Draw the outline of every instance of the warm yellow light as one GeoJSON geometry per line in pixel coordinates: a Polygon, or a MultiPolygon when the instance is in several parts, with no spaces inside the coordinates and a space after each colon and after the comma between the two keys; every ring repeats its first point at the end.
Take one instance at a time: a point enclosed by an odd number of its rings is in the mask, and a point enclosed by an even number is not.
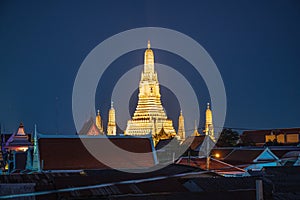
{"type": "Polygon", "coordinates": [[[215,155],[216,158],[219,158],[220,156],[219,152],[218,154],[217,152],[215,155]]]}
{"type": "Polygon", "coordinates": [[[28,147],[19,147],[18,146],[17,151],[23,151],[23,152],[27,151],[28,147]]]}
{"type": "Polygon", "coordinates": [[[80,175],[84,175],[85,176],[86,175],[85,171],[80,171],[80,175]]]}

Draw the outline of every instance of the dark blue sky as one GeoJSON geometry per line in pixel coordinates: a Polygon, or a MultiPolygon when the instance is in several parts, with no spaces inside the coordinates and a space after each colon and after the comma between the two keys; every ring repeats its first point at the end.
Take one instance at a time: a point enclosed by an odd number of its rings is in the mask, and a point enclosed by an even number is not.
{"type": "MultiPolygon", "coordinates": [[[[0,122],[6,131],[15,131],[20,121],[24,121],[26,130],[31,131],[35,122],[38,124],[39,130],[46,133],[56,133],[58,128],[60,133],[75,133],[72,115],[72,89],[76,74],[83,60],[92,49],[101,42],[111,36],[127,29],[150,26],[163,27],[176,30],[190,36],[202,45],[208,52],[216,63],[223,78],[227,94],[227,114],[225,126],[256,129],[267,128],[299,127],[300,99],[300,4],[298,0],[246,1],[147,1],[7,1],[1,0],[0,8],[0,122]]],[[[126,59],[125,65],[130,66],[142,64],[142,51],[134,53],[126,59]],[[141,55],[141,58],[134,60],[133,56],[141,55]]],[[[156,56],[158,62],[171,64],[173,60],[170,56],[163,53],[156,56]]],[[[98,106],[105,112],[109,105],[109,100],[100,100],[104,103],[98,106]]],[[[198,103],[204,107],[208,97],[204,94],[199,94],[204,100],[198,103]]],[[[111,76],[115,76],[112,70],[111,76]]]]}

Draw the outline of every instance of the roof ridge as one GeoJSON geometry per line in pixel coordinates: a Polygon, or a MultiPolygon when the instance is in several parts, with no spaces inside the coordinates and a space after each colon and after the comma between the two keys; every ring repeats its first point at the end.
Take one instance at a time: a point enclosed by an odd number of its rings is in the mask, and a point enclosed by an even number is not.
{"type": "Polygon", "coordinates": [[[210,158],[213,160],[219,162],[223,164],[231,167],[236,169],[241,170],[245,172],[247,171],[245,170],[230,164],[214,158],[210,158]]]}
{"type": "Polygon", "coordinates": [[[224,161],[227,157],[228,159],[228,155],[229,156],[235,151],[237,150],[235,149],[234,147],[230,153],[226,155],[227,156],[223,158],[224,161]]]}

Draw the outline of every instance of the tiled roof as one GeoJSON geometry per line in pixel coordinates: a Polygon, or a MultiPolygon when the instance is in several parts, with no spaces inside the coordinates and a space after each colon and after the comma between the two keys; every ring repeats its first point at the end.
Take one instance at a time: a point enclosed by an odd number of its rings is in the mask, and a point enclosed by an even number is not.
{"type": "Polygon", "coordinates": [[[163,147],[170,143],[173,138],[171,139],[167,139],[159,140],[159,141],[155,147],[156,150],[162,149],[163,147]]]}
{"type": "MultiPolygon", "coordinates": [[[[171,175],[187,173],[192,172],[201,172],[205,171],[201,169],[200,168],[191,166],[175,164],[171,164],[159,169],[144,173],[127,173],[110,169],[104,170],[84,170],[87,175],[93,176],[97,176],[101,177],[102,182],[113,181],[120,181],[128,179],[132,179],[147,178],[159,176],[171,176],[171,175]]],[[[218,176],[218,175],[214,173],[210,173],[210,176],[218,176]]],[[[160,167],[159,164],[158,167],[160,167]]]]}
{"type": "Polygon", "coordinates": [[[265,150],[261,149],[235,149],[229,154],[224,159],[225,162],[236,165],[239,164],[249,164],[253,163],[253,159],[254,160],[265,150]]]}
{"type": "Polygon", "coordinates": [[[281,157],[284,158],[291,158],[298,159],[296,158],[300,157],[300,151],[290,151],[288,152],[281,157]]]}
{"type": "MultiPolygon", "coordinates": [[[[290,158],[286,158],[282,157],[286,154],[289,155],[289,152],[296,151],[300,151],[300,147],[284,146],[271,146],[267,147],[237,147],[233,148],[225,147],[221,147],[212,149],[211,154],[211,156],[217,159],[233,165],[241,167],[245,167],[251,165],[254,161],[255,158],[268,148],[269,149],[271,154],[274,154],[277,158],[281,159],[282,163],[287,160],[291,160],[290,158]],[[219,157],[216,157],[217,153],[219,157]]],[[[271,160],[269,160],[259,160],[256,162],[267,162],[271,160]]],[[[277,160],[275,158],[273,161],[277,160]]]]}
{"type": "MultiPolygon", "coordinates": [[[[252,147],[216,147],[212,149],[210,155],[214,157],[218,154],[219,157],[216,159],[222,160],[225,158],[232,152],[239,149],[242,150],[264,150],[268,147],[261,147],[254,146],[252,147]]],[[[300,147],[292,146],[268,146],[272,153],[273,153],[279,158],[280,158],[287,153],[291,151],[300,151],[300,147]]]]}
{"type": "MultiPolygon", "coordinates": [[[[218,173],[225,174],[238,174],[245,173],[245,170],[239,168],[224,162],[217,160],[213,158],[210,158],[209,166],[209,170],[211,170],[218,173]]],[[[198,167],[204,170],[208,169],[207,168],[207,158],[205,157],[189,157],[191,158],[185,157],[181,157],[177,162],[178,164],[182,164],[191,166],[198,167]]]]}
{"type": "Polygon", "coordinates": [[[277,162],[279,161],[278,157],[274,154],[267,148],[263,149],[264,148],[252,148],[254,149],[248,148],[237,148],[232,151],[228,156],[223,159],[224,162],[229,163],[235,166],[243,168],[250,166],[251,164],[258,163],[264,163],[277,162]]]}
{"type": "Polygon", "coordinates": [[[80,135],[98,135],[102,134],[103,136],[103,133],[100,133],[100,131],[97,127],[95,123],[93,118],[92,117],[87,121],[85,122],[82,128],[79,132],[80,135]]]}
{"type": "MultiPolygon", "coordinates": [[[[9,139],[10,138],[12,138],[10,137],[16,133],[2,133],[1,135],[1,139],[0,140],[2,144],[3,138],[6,143],[9,139]]],[[[31,140],[32,133],[27,133],[28,139],[28,141],[32,141],[31,140]]]]}
{"type": "Polygon", "coordinates": [[[155,148],[157,151],[158,152],[166,151],[167,150],[171,150],[176,152],[179,151],[180,146],[180,142],[177,138],[174,138],[170,139],[165,139],[159,140],[159,141],[155,147],[155,148]]]}
{"type": "MultiPolygon", "coordinates": [[[[41,137],[38,142],[39,143],[40,159],[44,170],[56,170],[79,169],[107,169],[109,167],[91,155],[87,149],[83,144],[80,138],[76,137],[72,138],[45,138],[41,137]]],[[[153,166],[156,163],[155,156],[152,151],[152,141],[148,138],[111,137],[110,141],[122,149],[130,152],[139,153],[139,156],[126,157],[123,155],[118,155],[108,149],[104,138],[91,136],[81,139],[88,145],[102,158],[109,161],[112,166],[118,168],[124,168],[128,169],[133,168],[145,168],[153,166]]]]}
{"type": "Polygon", "coordinates": [[[273,150],[271,148],[271,150],[278,158],[282,158],[282,156],[283,156],[287,153],[291,151],[292,150],[288,150],[284,149],[280,150],[277,149],[273,150]]]}
{"type": "MultiPolygon", "coordinates": [[[[5,140],[5,148],[10,147],[28,146],[32,145],[31,144],[27,133],[25,133],[24,128],[24,126],[22,122],[21,122],[17,131],[11,135],[10,136],[6,141],[6,138],[5,138],[6,134],[0,135],[3,136],[4,136],[5,140]]],[[[3,139],[4,138],[1,138],[1,142],[3,139]]]]}
{"type": "Polygon", "coordinates": [[[182,146],[184,146],[189,145],[191,149],[191,150],[195,150],[199,149],[199,147],[203,142],[205,138],[205,135],[202,135],[198,136],[191,136],[187,137],[183,143],[182,142],[182,146]]]}
{"type": "Polygon", "coordinates": [[[222,148],[213,148],[211,151],[210,155],[214,157],[216,157],[216,155],[218,155],[218,159],[222,160],[223,159],[228,155],[235,149],[232,147],[228,147],[230,148],[224,147],[222,148]]]}
{"type": "Polygon", "coordinates": [[[269,134],[270,132],[263,130],[261,131],[244,131],[242,135],[241,136],[242,141],[245,142],[249,142],[253,143],[252,142],[256,144],[260,143],[263,144],[265,143],[265,135],[269,134]]]}
{"type": "Polygon", "coordinates": [[[283,158],[281,157],[283,156],[287,153],[291,151],[300,151],[300,147],[292,146],[270,146],[268,147],[272,152],[273,153],[279,158],[283,158]]]}

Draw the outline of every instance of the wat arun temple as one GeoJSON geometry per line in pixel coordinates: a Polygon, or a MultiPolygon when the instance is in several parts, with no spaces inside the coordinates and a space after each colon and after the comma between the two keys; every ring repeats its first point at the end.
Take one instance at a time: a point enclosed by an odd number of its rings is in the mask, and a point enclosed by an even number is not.
{"type": "Polygon", "coordinates": [[[144,67],[139,85],[138,104],[131,120],[128,121],[126,129],[124,135],[145,135],[151,133],[154,139],[162,130],[161,137],[167,138],[176,136],[176,133],[173,124],[172,120],[168,119],[161,102],[161,97],[160,90],[157,73],[154,67],[154,54],[150,47],[150,41],[148,41],[148,47],[144,54],[144,67]]]}
{"type": "MultiPolygon", "coordinates": [[[[175,137],[180,140],[184,140],[186,136],[185,132],[183,112],[181,110],[178,120],[178,129],[177,134],[174,128],[172,120],[168,119],[168,118],[161,102],[160,85],[159,87],[158,75],[155,69],[154,54],[149,40],[144,55],[144,65],[139,84],[138,102],[134,113],[132,119],[128,120],[126,130],[124,130],[124,135],[135,136],[145,136],[151,134],[153,139],[154,144],[156,144],[161,140],[174,138],[175,137]]],[[[83,126],[80,134],[95,135],[104,135],[105,131],[99,109],[94,124],[92,119],[83,126]]],[[[111,136],[116,135],[116,112],[112,103],[109,111],[107,129],[106,134],[111,136]]],[[[205,128],[203,131],[205,134],[210,136],[212,140],[215,140],[214,135],[212,113],[208,102],[206,113],[206,119],[205,128]]],[[[192,136],[199,136],[200,134],[196,125],[195,126],[195,130],[192,136]]]]}

